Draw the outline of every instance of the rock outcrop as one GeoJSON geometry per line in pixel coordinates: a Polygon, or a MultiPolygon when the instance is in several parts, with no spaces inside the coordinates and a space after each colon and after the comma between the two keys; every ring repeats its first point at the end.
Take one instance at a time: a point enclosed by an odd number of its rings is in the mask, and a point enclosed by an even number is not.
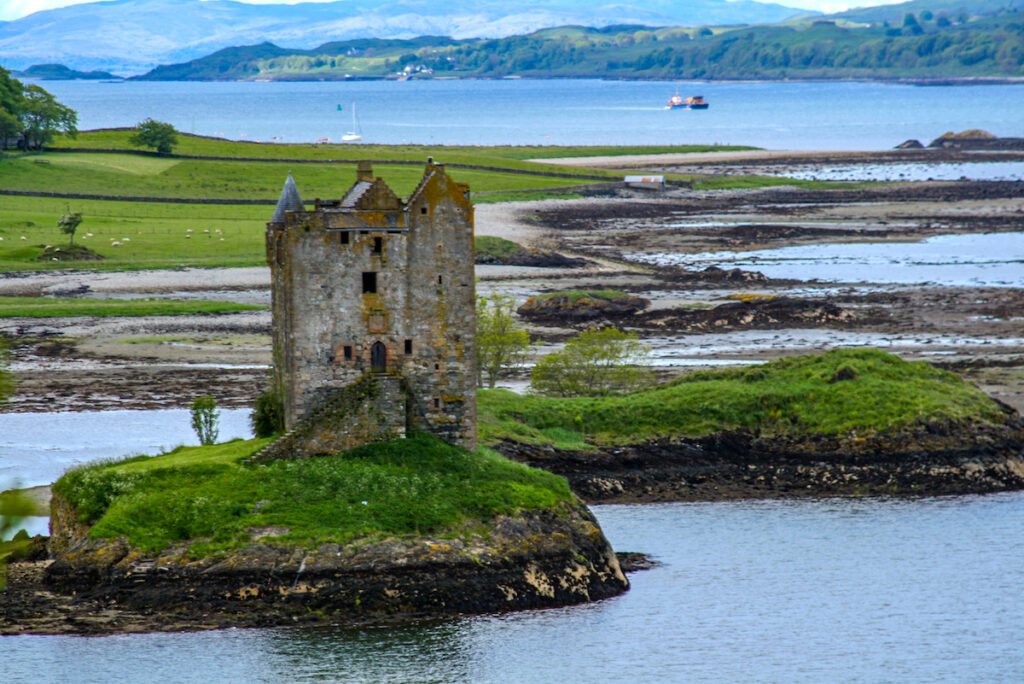
{"type": "Polygon", "coordinates": [[[221,558],[192,559],[185,546],[175,546],[150,555],[118,539],[90,539],[63,499],[54,495],[52,547],[57,559],[46,569],[46,585],[63,594],[74,593],[110,605],[137,610],[159,611],[168,621],[186,625],[192,620],[209,622],[210,614],[218,616],[219,624],[253,626],[308,621],[312,615],[333,623],[454,615],[561,606],[610,597],[628,589],[628,583],[611,548],[592,515],[579,504],[564,503],[555,508],[505,516],[453,537],[396,537],[345,545],[326,544],[312,550],[274,541],[277,531],[254,531],[252,544],[221,558]]]}
{"type": "Polygon", "coordinates": [[[518,314],[535,321],[549,321],[563,323],[587,322],[602,319],[612,320],[631,316],[641,311],[650,305],[650,300],[630,295],[608,296],[596,293],[553,295],[541,297],[532,297],[516,310],[518,314]]]}
{"type": "Polygon", "coordinates": [[[785,327],[807,327],[834,326],[848,324],[856,319],[854,314],[831,303],[785,297],[767,297],[725,303],[711,309],[662,309],[643,313],[634,320],[634,324],[691,333],[710,332],[741,329],[771,329],[785,327]]]}
{"type": "Polygon", "coordinates": [[[820,496],[919,496],[977,494],[1024,489],[1024,420],[1015,417],[1002,427],[977,428],[969,425],[924,423],[890,435],[858,436],[811,436],[804,438],[760,437],[747,433],[722,433],[703,438],[655,440],[637,444],[572,451],[505,441],[497,449],[510,458],[563,475],[578,495],[590,503],[682,501],[820,496]]]}

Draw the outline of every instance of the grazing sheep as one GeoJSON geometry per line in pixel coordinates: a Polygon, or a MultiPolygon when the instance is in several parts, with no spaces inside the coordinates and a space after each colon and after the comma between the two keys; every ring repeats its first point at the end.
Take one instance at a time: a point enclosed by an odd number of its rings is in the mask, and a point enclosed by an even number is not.
{"type": "Polygon", "coordinates": [[[113,241],[110,246],[113,247],[117,247],[121,246],[122,243],[119,241],[113,241]]]}

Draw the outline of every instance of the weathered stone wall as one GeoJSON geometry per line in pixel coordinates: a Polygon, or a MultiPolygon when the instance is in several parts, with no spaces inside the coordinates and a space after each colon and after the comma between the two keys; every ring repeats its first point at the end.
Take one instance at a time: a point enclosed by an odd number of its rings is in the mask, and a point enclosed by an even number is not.
{"type": "Polygon", "coordinates": [[[253,463],[276,459],[297,459],[338,453],[368,443],[405,437],[406,431],[407,396],[402,379],[396,375],[380,374],[368,374],[326,399],[324,404],[286,434],[250,458],[253,463]]]}
{"type": "Polygon", "coordinates": [[[415,429],[429,431],[448,441],[474,449],[476,444],[475,349],[475,281],[473,243],[473,211],[467,186],[453,182],[439,166],[428,163],[424,179],[409,200],[407,208],[410,236],[408,279],[410,326],[424,348],[424,353],[406,373],[417,408],[409,424],[415,429]]]}
{"type": "Polygon", "coordinates": [[[291,430],[332,400],[336,393],[373,370],[399,374],[406,380],[407,410],[393,430],[410,426],[472,449],[476,446],[475,371],[475,304],[472,207],[467,186],[452,182],[441,166],[428,161],[422,181],[406,205],[379,179],[374,180],[368,164],[360,165],[357,181],[341,201],[318,201],[314,211],[303,211],[296,191],[290,200],[284,193],[267,231],[267,257],[272,269],[272,297],[275,380],[284,401],[286,429],[291,430]]]}

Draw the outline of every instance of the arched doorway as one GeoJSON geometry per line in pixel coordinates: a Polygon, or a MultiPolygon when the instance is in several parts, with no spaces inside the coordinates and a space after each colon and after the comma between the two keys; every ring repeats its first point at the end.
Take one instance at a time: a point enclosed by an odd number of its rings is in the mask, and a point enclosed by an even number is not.
{"type": "Polygon", "coordinates": [[[378,341],[371,346],[371,368],[372,372],[386,372],[387,368],[387,353],[385,345],[382,342],[378,341]]]}

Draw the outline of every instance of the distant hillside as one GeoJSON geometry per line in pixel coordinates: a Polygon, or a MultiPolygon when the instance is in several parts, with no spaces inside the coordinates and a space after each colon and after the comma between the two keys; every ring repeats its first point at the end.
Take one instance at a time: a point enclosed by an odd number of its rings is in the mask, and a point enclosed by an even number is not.
{"type": "Polygon", "coordinates": [[[324,42],[368,38],[409,38],[422,35],[446,35],[459,38],[508,36],[566,24],[601,26],[627,23],[659,26],[676,25],[688,26],[775,22],[808,12],[778,5],[747,0],[609,0],[594,2],[584,0],[342,0],[320,3],[254,5],[228,0],[108,0],[38,12],[11,22],[0,22],[0,63],[11,69],[41,63],[63,63],[74,69],[140,73],[162,63],[187,61],[225,47],[271,42],[292,48],[308,48],[324,42]]]}
{"type": "Polygon", "coordinates": [[[961,20],[966,17],[994,16],[1009,10],[1024,10],[1024,0],[914,0],[897,4],[858,8],[831,15],[827,18],[869,23],[900,23],[907,13],[918,15],[925,13],[936,15],[944,15],[952,21],[961,20]]]}
{"type": "Polygon", "coordinates": [[[62,64],[42,64],[32,66],[20,72],[16,71],[11,75],[20,78],[25,78],[51,80],[103,80],[118,78],[111,73],[103,71],[94,71],[86,72],[73,70],[62,64]]]}
{"type": "Polygon", "coordinates": [[[409,40],[331,42],[310,50],[291,50],[269,44],[227,49],[185,64],[162,66],[139,78],[150,80],[311,80],[355,78],[506,77],[587,77],[701,79],[855,78],[860,79],[1001,77],[1024,78],[1024,12],[1005,11],[993,16],[961,17],[942,21],[940,15],[904,14],[898,24],[840,25],[830,20],[791,22],[785,25],[700,29],[622,26],[599,29],[569,26],[499,39],[454,40],[449,38],[421,38],[409,40]]]}

